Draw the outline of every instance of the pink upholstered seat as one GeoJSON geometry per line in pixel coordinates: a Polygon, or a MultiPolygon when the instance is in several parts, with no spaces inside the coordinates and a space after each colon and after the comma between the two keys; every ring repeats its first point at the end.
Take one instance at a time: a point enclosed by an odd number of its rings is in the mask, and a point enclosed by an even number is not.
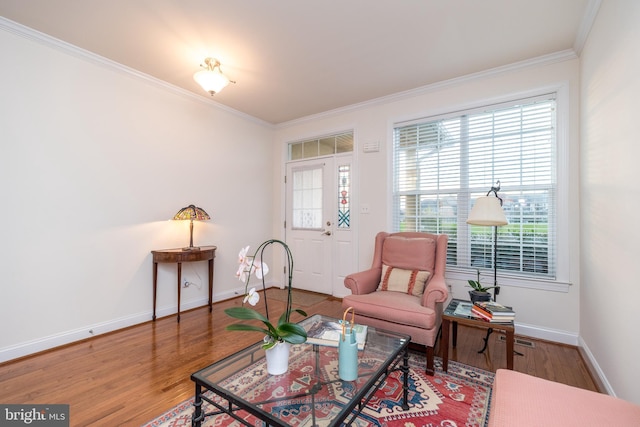
{"type": "Polygon", "coordinates": [[[499,369],[495,375],[488,427],[535,427],[539,426],[558,427],[593,427],[610,426],[623,427],[640,426],[640,407],[629,402],[604,394],[582,389],[509,370],[499,369]]]}
{"type": "Polygon", "coordinates": [[[427,360],[426,372],[432,375],[434,371],[434,345],[441,322],[442,304],[448,299],[448,290],[444,280],[448,236],[413,232],[388,233],[381,232],[376,235],[373,261],[370,269],[347,276],[344,281],[346,287],[350,289],[353,294],[343,298],[342,308],[354,307],[357,322],[379,328],[410,335],[413,342],[426,346],[427,360]],[[429,272],[423,293],[419,294],[419,284],[418,272],[429,272]],[[407,290],[399,290],[392,285],[398,282],[397,278],[409,277],[407,290]],[[395,290],[385,290],[387,284],[395,290]],[[383,278],[383,265],[386,274],[383,278]]]}

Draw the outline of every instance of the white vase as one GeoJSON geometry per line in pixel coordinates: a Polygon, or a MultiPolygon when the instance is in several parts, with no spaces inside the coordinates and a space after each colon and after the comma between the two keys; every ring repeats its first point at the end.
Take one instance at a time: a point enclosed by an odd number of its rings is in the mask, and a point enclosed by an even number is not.
{"type": "Polygon", "coordinates": [[[288,363],[290,348],[290,344],[286,342],[280,342],[273,347],[265,351],[266,355],[267,371],[270,375],[278,375],[286,373],[288,369],[288,363]]]}

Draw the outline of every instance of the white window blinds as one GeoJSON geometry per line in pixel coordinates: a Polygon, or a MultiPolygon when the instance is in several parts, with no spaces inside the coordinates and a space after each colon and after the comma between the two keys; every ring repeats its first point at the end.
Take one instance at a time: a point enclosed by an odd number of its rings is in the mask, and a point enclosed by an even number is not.
{"type": "Polygon", "coordinates": [[[555,277],[556,147],[556,119],[555,94],[539,97],[462,112],[442,118],[430,119],[396,125],[394,129],[394,147],[393,226],[396,231],[423,231],[449,234],[447,265],[476,268],[493,268],[493,227],[470,226],[466,224],[468,214],[477,197],[486,195],[490,188],[500,179],[502,189],[499,194],[504,201],[503,208],[510,224],[498,228],[498,270],[550,278],[555,277]]]}

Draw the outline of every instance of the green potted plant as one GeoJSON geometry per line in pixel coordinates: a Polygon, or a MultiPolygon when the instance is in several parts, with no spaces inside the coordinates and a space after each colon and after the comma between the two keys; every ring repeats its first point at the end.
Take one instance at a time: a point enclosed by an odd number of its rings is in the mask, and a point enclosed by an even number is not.
{"type": "Polygon", "coordinates": [[[470,298],[472,302],[489,301],[491,300],[491,294],[487,291],[497,286],[484,287],[480,282],[480,271],[476,269],[477,273],[477,280],[468,280],[468,284],[473,289],[469,291],[470,298]]]}
{"type": "Polygon", "coordinates": [[[255,288],[248,289],[249,281],[252,274],[262,280],[263,292],[266,292],[264,278],[268,271],[268,265],[262,261],[264,250],[271,244],[281,244],[285,250],[287,262],[288,280],[287,288],[288,294],[286,309],[274,325],[268,317],[268,310],[267,301],[265,296],[265,308],[266,316],[251,308],[245,307],[234,307],[225,309],[225,313],[231,317],[244,320],[257,320],[262,322],[263,326],[241,323],[228,325],[225,329],[233,331],[251,331],[264,333],[264,343],[262,347],[266,350],[268,372],[275,375],[286,372],[290,344],[298,344],[306,342],[307,334],[304,328],[296,323],[290,322],[290,314],[294,311],[306,317],[306,312],[300,309],[292,309],[292,284],[293,258],[289,248],[283,241],[272,239],[262,243],[255,252],[253,256],[247,256],[249,246],[242,249],[239,254],[239,266],[236,276],[245,283],[245,296],[243,302],[255,306],[259,301],[260,297],[255,288]],[[284,361],[276,362],[274,356],[280,353],[284,361]]]}

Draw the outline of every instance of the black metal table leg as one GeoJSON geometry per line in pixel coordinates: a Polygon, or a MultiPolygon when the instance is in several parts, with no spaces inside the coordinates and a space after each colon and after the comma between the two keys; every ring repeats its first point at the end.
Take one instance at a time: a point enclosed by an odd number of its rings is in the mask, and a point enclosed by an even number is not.
{"type": "Polygon", "coordinates": [[[402,406],[403,410],[409,410],[408,399],[408,392],[409,388],[408,386],[409,366],[408,362],[409,356],[408,346],[407,345],[403,358],[403,364],[401,368],[402,373],[403,377],[403,402],[402,406]]]}
{"type": "Polygon", "coordinates": [[[204,415],[202,411],[202,387],[196,382],[195,388],[194,411],[192,418],[192,427],[201,427],[201,424],[204,418],[204,415]]]}
{"type": "Polygon", "coordinates": [[[478,353],[482,353],[487,349],[488,341],[490,335],[493,331],[493,328],[488,328],[487,333],[485,338],[483,338],[484,341],[484,345],[481,350],[478,351],[478,353]]]}

